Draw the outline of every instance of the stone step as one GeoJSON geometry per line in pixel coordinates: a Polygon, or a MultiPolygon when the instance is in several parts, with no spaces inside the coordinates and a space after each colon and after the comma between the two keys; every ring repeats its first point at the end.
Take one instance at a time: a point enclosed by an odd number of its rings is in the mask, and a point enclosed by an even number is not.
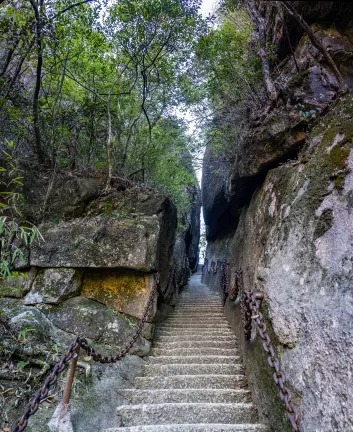
{"type": "Polygon", "coordinates": [[[148,364],[164,364],[168,365],[173,364],[241,364],[241,358],[238,356],[224,356],[212,355],[208,356],[204,355],[202,356],[150,356],[148,360],[148,364]]]}
{"type": "Polygon", "coordinates": [[[193,309],[197,310],[218,308],[223,309],[223,303],[224,302],[216,300],[218,301],[206,302],[186,302],[180,303],[177,305],[175,310],[178,311],[193,309]]]}
{"type": "Polygon", "coordinates": [[[124,427],[118,428],[106,429],[105,432],[269,432],[269,430],[266,426],[259,424],[240,424],[236,425],[224,424],[213,424],[209,423],[207,424],[178,424],[152,425],[142,426],[124,427]]]}
{"type": "Polygon", "coordinates": [[[212,323],[208,323],[204,324],[195,322],[196,323],[187,323],[189,324],[183,323],[173,323],[168,321],[159,326],[160,329],[175,328],[186,329],[184,328],[195,329],[206,329],[204,330],[211,329],[231,329],[228,323],[229,322],[219,322],[216,324],[212,323]]]}
{"type": "Polygon", "coordinates": [[[208,328],[230,328],[229,324],[228,323],[225,319],[221,319],[216,321],[210,320],[199,320],[195,318],[196,319],[186,321],[186,320],[169,319],[165,322],[164,326],[179,326],[185,328],[201,327],[208,328]]]}
{"type": "Polygon", "coordinates": [[[175,336],[186,337],[201,336],[214,338],[221,337],[236,337],[233,332],[229,329],[223,329],[219,330],[215,329],[208,329],[200,335],[200,331],[196,329],[197,330],[191,329],[184,329],[168,330],[156,329],[156,337],[165,336],[169,336],[173,337],[175,336]]]}
{"type": "Polygon", "coordinates": [[[233,375],[221,375],[218,374],[214,375],[185,375],[167,376],[163,377],[159,376],[149,377],[136,377],[135,384],[137,388],[146,389],[225,389],[239,389],[244,388],[247,384],[247,380],[245,376],[241,374],[233,375]]]}
{"type": "Polygon", "coordinates": [[[207,403],[211,402],[216,403],[247,403],[251,402],[251,395],[250,391],[246,390],[210,389],[203,389],[201,392],[200,389],[169,389],[147,390],[125,389],[118,392],[121,395],[131,403],[136,404],[147,403],[151,404],[160,403],[207,403]]]}
{"type": "Polygon", "coordinates": [[[209,333],[198,335],[200,334],[178,334],[176,333],[172,335],[171,334],[167,335],[161,335],[161,334],[157,336],[156,341],[163,343],[164,342],[190,341],[208,341],[213,340],[217,337],[217,340],[224,342],[228,341],[232,341],[236,342],[237,340],[236,336],[232,334],[225,335],[219,334],[216,336],[212,335],[208,334],[209,333]]]}
{"type": "Polygon", "coordinates": [[[180,303],[176,306],[175,310],[182,311],[180,310],[195,309],[201,309],[218,308],[223,309],[223,302],[218,300],[214,300],[216,301],[204,302],[186,302],[180,303]]]}
{"type": "Polygon", "coordinates": [[[257,423],[257,414],[253,405],[248,403],[221,404],[215,403],[166,403],[164,404],[150,404],[128,405],[123,405],[117,408],[117,413],[121,420],[123,426],[130,426],[154,424],[185,423],[224,423],[228,424],[247,423],[257,423]]]}
{"type": "Polygon", "coordinates": [[[213,310],[223,310],[223,302],[217,301],[213,302],[201,303],[200,302],[196,303],[180,303],[176,306],[175,311],[195,310],[199,310],[201,311],[206,309],[213,310]]]}
{"type": "Polygon", "coordinates": [[[223,301],[221,298],[215,297],[216,298],[211,298],[207,299],[197,300],[189,298],[189,299],[185,298],[181,298],[177,306],[181,308],[185,306],[192,306],[199,307],[206,306],[223,305],[223,301]]]}
{"type": "Polygon", "coordinates": [[[182,316],[197,315],[201,315],[199,316],[205,315],[224,316],[223,310],[221,308],[217,307],[218,308],[210,309],[212,308],[194,309],[187,310],[185,309],[178,309],[173,312],[170,313],[170,316],[182,316]]]}
{"type": "Polygon", "coordinates": [[[191,356],[204,355],[208,356],[211,355],[232,356],[236,356],[240,354],[236,348],[213,348],[207,347],[209,348],[175,348],[171,349],[161,348],[152,348],[151,355],[172,356],[191,356]]]}
{"type": "Polygon", "coordinates": [[[228,322],[226,317],[223,314],[217,317],[213,316],[202,315],[198,316],[183,317],[179,317],[172,315],[169,316],[167,320],[170,321],[178,321],[183,323],[188,322],[192,322],[196,320],[199,321],[216,323],[221,322],[223,321],[228,322]]]}
{"type": "Polygon", "coordinates": [[[196,313],[192,313],[182,314],[172,313],[168,315],[168,320],[173,319],[183,320],[200,319],[211,319],[215,321],[222,319],[226,319],[225,315],[223,313],[205,312],[196,313]]]}
{"type": "Polygon", "coordinates": [[[143,366],[144,376],[161,376],[184,375],[207,375],[211,374],[232,375],[239,374],[245,371],[241,364],[172,364],[168,365],[154,364],[147,364],[143,366]]]}
{"type": "Polygon", "coordinates": [[[238,342],[234,341],[211,340],[191,341],[187,341],[183,341],[169,342],[155,342],[153,346],[156,348],[172,349],[181,348],[218,348],[222,349],[227,348],[236,348],[238,342]]]}

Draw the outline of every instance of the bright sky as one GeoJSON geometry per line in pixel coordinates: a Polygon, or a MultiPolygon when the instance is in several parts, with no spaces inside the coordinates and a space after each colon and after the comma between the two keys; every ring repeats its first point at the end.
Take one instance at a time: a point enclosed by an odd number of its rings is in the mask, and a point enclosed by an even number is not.
{"type": "Polygon", "coordinates": [[[207,16],[214,11],[217,6],[219,2],[219,0],[203,0],[202,3],[200,10],[203,16],[205,17],[207,16]]]}

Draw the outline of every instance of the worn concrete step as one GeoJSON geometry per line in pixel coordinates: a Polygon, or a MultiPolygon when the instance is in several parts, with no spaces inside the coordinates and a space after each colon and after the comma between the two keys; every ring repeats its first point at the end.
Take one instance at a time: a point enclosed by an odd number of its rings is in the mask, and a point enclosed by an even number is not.
{"type": "Polygon", "coordinates": [[[176,307],[177,308],[190,307],[188,306],[197,307],[209,307],[223,305],[223,300],[219,298],[217,298],[202,300],[195,301],[191,299],[188,300],[186,299],[181,298],[178,303],[176,307]]]}
{"type": "Polygon", "coordinates": [[[173,313],[169,315],[167,319],[169,320],[174,319],[182,320],[203,319],[218,321],[219,320],[226,319],[225,315],[223,313],[219,313],[219,314],[207,312],[208,313],[197,313],[183,314],[179,314],[173,313]]]}
{"type": "Polygon", "coordinates": [[[182,303],[177,305],[174,311],[177,312],[181,311],[198,310],[202,311],[203,310],[223,310],[224,307],[223,302],[219,301],[214,301],[216,302],[211,302],[203,303],[199,302],[195,303],[188,302],[190,303],[182,303]]]}
{"type": "Polygon", "coordinates": [[[225,329],[231,329],[227,321],[218,321],[217,323],[205,322],[197,322],[197,321],[189,323],[181,322],[173,322],[168,320],[159,326],[160,329],[170,328],[191,329],[204,328],[205,330],[212,329],[218,330],[225,329]]]}
{"type": "Polygon", "coordinates": [[[195,298],[189,297],[184,297],[182,296],[179,300],[178,306],[189,305],[197,305],[195,306],[202,305],[206,305],[221,304],[223,303],[223,299],[221,297],[217,296],[197,297],[199,298],[193,297],[195,298]]]}
{"type": "Polygon", "coordinates": [[[238,356],[231,356],[211,355],[187,356],[150,356],[148,360],[148,364],[164,364],[168,365],[173,364],[236,364],[241,363],[241,358],[238,356]]]}
{"type": "Polygon", "coordinates": [[[184,375],[205,375],[212,374],[233,375],[242,373],[245,370],[241,364],[172,364],[168,365],[154,364],[147,364],[143,366],[144,376],[161,376],[184,375]]]}
{"type": "Polygon", "coordinates": [[[178,309],[173,312],[170,313],[170,316],[179,316],[200,315],[206,315],[224,316],[223,309],[219,307],[215,308],[217,307],[213,308],[209,308],[193,309],[186,310],[188,309],[178,309]]]}
{"type": "MultiPolygon", "coordinates": [[[[231,331],[234,335],[234,333],[231,329],[231,327],[227,324],[220,324],[222,325],[217,324],[216,326],[204,326],[191,324],[193,325],[189,326],[174,325],[176,328],[176,330],[181,332],[184,331],[189,331],[187,332],[193,331],[197,331],[198,326],[199,327],[203,327],[208,332],[214,332],[231,331]]],[[[173,326],[171,325],[166,322],[164,323],[159,325],[156,329],[156,331],[165,330],[164,326],[171,327],[173,326]]]]}
{"type": "Polygon", "coordinates": [[[193,329],[191,328],[211,329],[230,329],[228,322],[209,323],[196,323],[198,322],[192,323],[187,323],[189,324],[183,323],[173,323],[168,321],[159,326],[160,329],[175,328],[179,328],[183,329],[188,328],[193,329]]]}
{"type": "Polygon", "coordinates": [[[236,390],[232,389],[203,389],[201,392],[200,389],[169,389],[166,391],[165,389],[149,390],[124,389],[119,391],[120,396],[121,395],[130,402],[134,404],[149,403],[147,404],[164,403],[235,403],[251,403],[251,395],[250,391],[241,389],[236,390]]]}
{"type": "Polygon", "coordinates": [[[123,426],[129,426],[155,424],[186,423],[224,423],[228,424],[247,423],[257,423],[257,413],[253,405],[248,403],[221,404],[215,403],[166,403],[164,404],[150,404],[128,405],[123,405],[117,408],[117,413],[121,420],[123,426]]]}
{"type": "Polygon", "coordinates": [[[172,349],[179,348],[218,348],[222,349],[227,348],[234,348],[237,346],[237,342],[235,341],[209,340],[203,340],[199,341],[187,341],[165,342],[155,342],[153,346],[156,348],[172,349]]]}
{"type": "Polygon", "coordinates": [[[236,348],[210,348],[212,347],[204,348],[194,348],[175,348],[171,349],[163,348],[152,348],[151,355],[172,356],[184,356],[211,355],[234,356],[240,355],[236,348]]]}
{"type": "Polygon", "coordinates": [[[176,307],[175,311],[195,310],[212,309],[222,309],[223,311],[223,302],[216,300],[218,301],[210,302],[204,302],[206,303],[198,302],[193,302],[195,303],[190,302],[186,303],[179,303],[176,307]]]}
{"type": "Polygon", "coordinates": [[[192,322],[196,320],[198,321],[215,323],[222,322],[227,322],[227,318],[223,315],[218,317],[203,315],[198,316],[182,317],[176,317],[172,315],[167,318],[168,322],[172,321],[176,321],[184,323],[187,322],[192,322]]]}
{"type": "Polygon", "coordinates": [[[211,326],[203,325],[205,326],[199,325],[191,325],[182,327],[181,325],[169,325],[165,324],[165,325],[159,327],[158,330],[159,331],[177,332],[181,334],[182,334],[183,330],[185,332],[197,332],[200,334],[208,334],[221,333],[226,334],[226,332],[232,332],[231,328],[228,326],[223,325],[221,326],[211,326]]]}
{"type": "Polygon", "coordinates": [[[247,380],[245,376],[241,374],[233,375],[183,375],[169,376],[161,377],[163,376],[145,377],[137,377],[135,381],[136,388],[147,389],[182,389],[180,388],[189,389],[239,389],[244,388],[247,384],[247,380]]]}
{"type": "MultiPolygon", "coordinates": [[[[191,331],[197,332],[199,327],[204,327],[206,332],[213,333],[219,333],[224,331],[227,332],[231,332],[233,335],[234,333],[229,325],[205,326],[195,325],[197,326],[191,325],[193,326],[185,326],[181,327],[180,325],[176,326],[175,331],[182,333],[183,331],[188,332],[193,332],[191,331]]],[[[167,322],[163,324],[160,324],[156,329],[156,331],[171,331],[167,329],[165,329],[165,326],[173,327],[171,325],[167,324],[167,322]]]]}
{"type": "Polygon", "coordinates": [[[105,432],[269,432],[269,430],[266,426],[259,424],[240,424],[236,425],[224,424],[215,424],[207,423],[209,424],[202,423],[204,424],[180,424],[152,425],[142,426],[124,427],[118,428],[106,429],[105,432]]]}
{"type": "Polygon", "coordinates": [[[223,321],[211,322],[206,320],[204,321],[195,320],[187,322],[181,320],[180,322],[169,320],[168,320],[159,328],[172,327],[188,329],[203,328],[206,330],[213,329],[219,330],[224,329],[231,329],[227,321],[223,321]]]}
{"type": "Polygon", "coordinates": [[[214,338],[219,337],[236,337],[233,332],[229,329],[208,329],[201,333],[197,328],[196,330],[187,328],[185,329],[166,330],[156,329],[156,337],[164,336],[168,336],[175,337],[175,336],[182,337],[191,337],[198,336],[214,338]]]}
{"type": "Polygon", "coordinates": [[[235,335],[229,334],[228,335],[218,334],[217,336],[206,334],[201,335],[193,334],[192,335],[188,334],[184,334],[178,335],[179,334],[169,335],[158,335],[155,340],[161,343],[170,342],[197,341],[214,341],[216,337],[218,341],[223,342],[237,342],[237,339],[235,335]]]}
{"type": "Polygon", "coordinates": [[[180,303],[176,306],[175,311],[196,310],[202,310],[207,309],[214,310],[218,309],[223,310],[223,302],[216,300],[218,301],[204,303],[200,302],[194,303],[180,303]]]}

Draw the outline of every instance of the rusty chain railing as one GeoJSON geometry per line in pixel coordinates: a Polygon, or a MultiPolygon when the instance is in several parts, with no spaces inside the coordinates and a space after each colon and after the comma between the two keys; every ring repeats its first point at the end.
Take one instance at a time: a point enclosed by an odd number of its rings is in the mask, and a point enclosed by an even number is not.
{"type": "MultiPolygon", "coordinates": [[[[286,415],[291,425],[293,432],[303,432],[303,428],[300,422],[299,414],[299,410],[292,401],[292,394],[289,388],[285,384],[286,378],[284,372],[281,371],[279,359],[276,355],[263,315],[260,310],[262,301],[264,298],[264,294],[253,290],[249,291],[244,290],[242,270],[235,270],[235,279],[232,287],[230,287],[229,278],[229,271],[230,263],[226,261],[222,263],[222,270],[220,280],[221,287],[224,293],[228,295],[230,300],[236,300],[239,296],[241,310],[242,324],[246,340],[251,340],[252,325],[254,321],[256,327],[256,331],[259,335],[262,343],[262,348],[268,356],[267,361],[269,366],[274,370],[273,377],[274,382],[278,389],[279,396],[286,410],[286,415]]],[[[211,261],[211,270],[208,266],[208,261],[206,258],[204,262],[204,268],[206,265],[209,275],[214,268],[215,262],[211,261]]]]}
{"type": "MultiPolygon", "coordinates": [[[[70,395],[71,387],[74,376],[75,368],[80,349],[82,349],[95,361],[104,364],[111,363],[115,363],[119,361],[128,354],[136,341],[141,334],[148,317],[151,311],[157,293],[157,289],[159,282],[159,273],[154,273],[154,282],[152,290],[147,302],[144,312],[133,336],[118,354],[109,356],[101,354],[88,344],[87,339],[77,336],[67,349],[58,362],[44,380],[43,384],[37,391],[27,404],[21,417],[15,421],[11,428],[11,432],[21,432],[25,430],[28,424],[28,419],[37,412],[41,403],[46,399],[51,388],[57,381],[58,377],[66,368],[68,363],[72,360],[72,364],[63,397],[63,402],[68,403],[70,395]]],[[[169,295],[173,286],[177,286],[175,266],[173,267],[167,288],[161,295],[165,298],[169,295]]],[[[183,279],[185,274],[182,274],[183,279]]]]}

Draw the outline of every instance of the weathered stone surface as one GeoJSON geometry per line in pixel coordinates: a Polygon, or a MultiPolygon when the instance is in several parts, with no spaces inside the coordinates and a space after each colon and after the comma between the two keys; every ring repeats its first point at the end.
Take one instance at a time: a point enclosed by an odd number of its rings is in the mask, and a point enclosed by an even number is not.
{"type": "MultiPolygon", "coordinates": [[[[92,299],[104,304],[110,308],[122,313],[138,318],[142,317],[155,282],[153,274],[146,274],[134,272],[120,271],[87,271],[83,283],[81,295],[87,298],[92,299]]],[[[148,319],[151,319],[155,315],[157,306],[156,299],[148,319]]]]}
{"type": "Polygon", "coordinates": [[[191,204],[191,208],[189,212],[185,215],[185,221],[186,231],[184,235],[187,256],[191,270],[194,270],[199,260],[199,252],[200,230],[201,197],[201,191],[199,185],[194,186],[190,187],[189,193],[191,204]]]}
{"type": "Polygon", "coordinates": [[[33,305],[41,303],[57,304],[70,297],[78,295],[82,283],[83,271],[78,269],[62,268],[57,268],[53,269],[44,269],[39,271],[33,283],[31,291],[26,296],[23,302],[27,305],[33,305]]]}
{"type": "MultiPolygon", "coordinates": [[[[290,386],[294,391],[294,400],[300,407],[304,430],[330,431],[335,432],[353,429],[353,389],[350,384],[352,372],[351,353],[351,342],[353,335],[353,295],[351,287],[353,276],[353,227],[352,223],[353,169],[353,102],[350,94],[343,98],[321,119],[308,138],[306,149],[296,163],[288,163],[269,172],[262,186],[254,195],[249,206],[243,210],[236,233],[225,238],[215,240],[208,250],[209,259],[226,257],[231,260],[231,268],[243,268],[245,289],[255,288],[265,293],[264,310],[282,366],[290,386]]],[[[274,399],[270,377],[265,379],[260,351],[252,345],[243,344],[256,401],[270,418],[272,425],[277,425],[272,404],[274,399]]],[[[233,308],[230,313],[239,313],[239,308],[233,308]]]]}
{"type": "Polygon", "coordinates": [[[6,297],[10,297],[21,298],[28,293],[36,276],[37,272],[37,268],[33,268],[29,271],[17,272],[13,272],[10,279],[6,278],[0,279],[0,295],[6,297]]]}
{"type": "Polygon", "coordinates": [[[135,188],[114,190],[107,196],[100,197],[92,201],[88,206],[85,212],[87,216],[92,217],[104,214],[107,215],[117,215],[142,214],[148,216],[152,216],[165,211],[170,205],[170,201],[167,196],[149,188],[141,189],[137,187],[135,188]]]}
{"type": "Polygon", "coordinates": [[[50,170],[37,172],[30,167],[23,167],[23,192],[26,199],[26,217],[32,220],[40,220],[45,216],[46,220],[57,220],[63,218],[79,217],[83,214],[88,203],[95,198],[104,187],[104,178],[94,177],[88,174],[84,175],[75,174],[71,172],[54,172],[50,170]]]}
{"type": "MultiPolygon", "coordinates": [[[[133,334],[137,323],[136,319],[125,317],[127,316],[113,311],[105,306],[95,301],[81,297],[73,297],[56,306],[42,304],[37,306],[55,326],[66,332],[76,334],[102,344],[115,346],[116,350],[129,340],[133,334]]],[[[147,355],[150,348],[150,343],[143,338],[139,338],[131,352],[132,354],[143,355],[147,355]]]]}
{"type": "Polygon", "coordinates": [[[143,216],[116,218],[98,216],[90,219],[77,219],[67,222],[62,222],[58,224],[50,223],[43,224],[40,229],[46,242],[31,247],[31,265],[43,267],[77,267],[128,268],[147,272],[158,269],[158,251],[157,247],[160,234],[160,228],[157,216],[143,216]]]}
{"type": "MultiPolygon", "coordinates": [[[[305,36],[296,47],[295,55],[298,71],[292,55],[282,64],[280,73],[275,79],[280,95],[277,105],[260,118],[255,118],[247,125],[238,125],[240,132],[234,143],[233,164],[231,165],[210,149],[206,150],[204,159],[202,195],[207,236],[210,240],[220,233],[224,234],[230,229],[234,229],[238,222],[241,208],[248,203],[256,188],[261,185],[268,170],[280,165],[290,159],[295,159],[305,143],[307,132],[319,116],[324,115],[329,105],[336,95],[338,88],[337,78],[329,68],[324,58],[305,36]],[[282,94],[280,89],[286,89],[282,94]]],[[[348,87],[353,89],[353,46],[347,37],[339,32],[334,26],[312,25],[316,36],[328,50],[336,62],[348,87]]]]}
{"type": "Polygon", "coordinates": [[[7,320],[11,332],[7,334],[6,331],[2,336],[2,344],[1,351],[14,353],[20,357],[25,357],[26,360],[33,357],[42,356],[50,352],[55,344],[61,349],[65,349],[72,340],[73,336],[64,332],[57,328],[48,320],[44,314],[35,307],[31,306],[25,306],[21,300],[9,298],[2,298],[0,301],[0,308],[7,320]]]}
{"type": "MultiPolygon", "coordinates": [[[[135,377],[141,373],[141,368],[145,361],[139,357],[135,356],[127,356],[118,363],[114,364],[101,365],[96,363],[91,364],[83,362],[80,365],[88,367],[91,371],[89,375],[86,375],[82,366],[77,369],[74,391],[72,393],[70,402],[71,408],[71,419],[73,426],[75,432],[97,432],[107,428],[116,426],[116,406],[124,403],[125,399],[121,393],[123,389],[129,388],[135,377]]],[[[27,430],[30,432],[49,432],[48,423],[54,411],[56,404],[44,402],[40,407],[36,415],[31,418],[27,430]]]]}
{"type": "Polygon", "coordinates": [[[202,197],[203,213],[207,231],[206,234],[212,234],[218,230],[219,221],[221,216],[224,214],[228,207],[228,204],[225,195],[225,186],[229,173],[229,168],[226,164],[222,164],[219,157],[217,155],[210,147],[207,147],[203,159],[202,182],[202,197]]]}
{"type": "MultiPolygon", "coordinates": [[[[277,47],[279,58],[282,59],[291,54],[291,48],[288,42],[288,33],[290,36],[291,44],[293,47],[305,32],[292,15],[284,11],[285,19],[283,20],[278,12],[278,5],[270,2],[256,0],[257,6],[266,20],[266,35],[268,42],[277,47]]],[[[339,0],[327,0],[323,1],[317,0],[301,0],[297,1],[292,1],[291,4],[306,21],[310,25],[318,22],[324,24],[331,23],[335,23],[339,28],[344,29],[351,24],[351,19],[353,12],[353,6],[351,2],[339,0]]]]}

